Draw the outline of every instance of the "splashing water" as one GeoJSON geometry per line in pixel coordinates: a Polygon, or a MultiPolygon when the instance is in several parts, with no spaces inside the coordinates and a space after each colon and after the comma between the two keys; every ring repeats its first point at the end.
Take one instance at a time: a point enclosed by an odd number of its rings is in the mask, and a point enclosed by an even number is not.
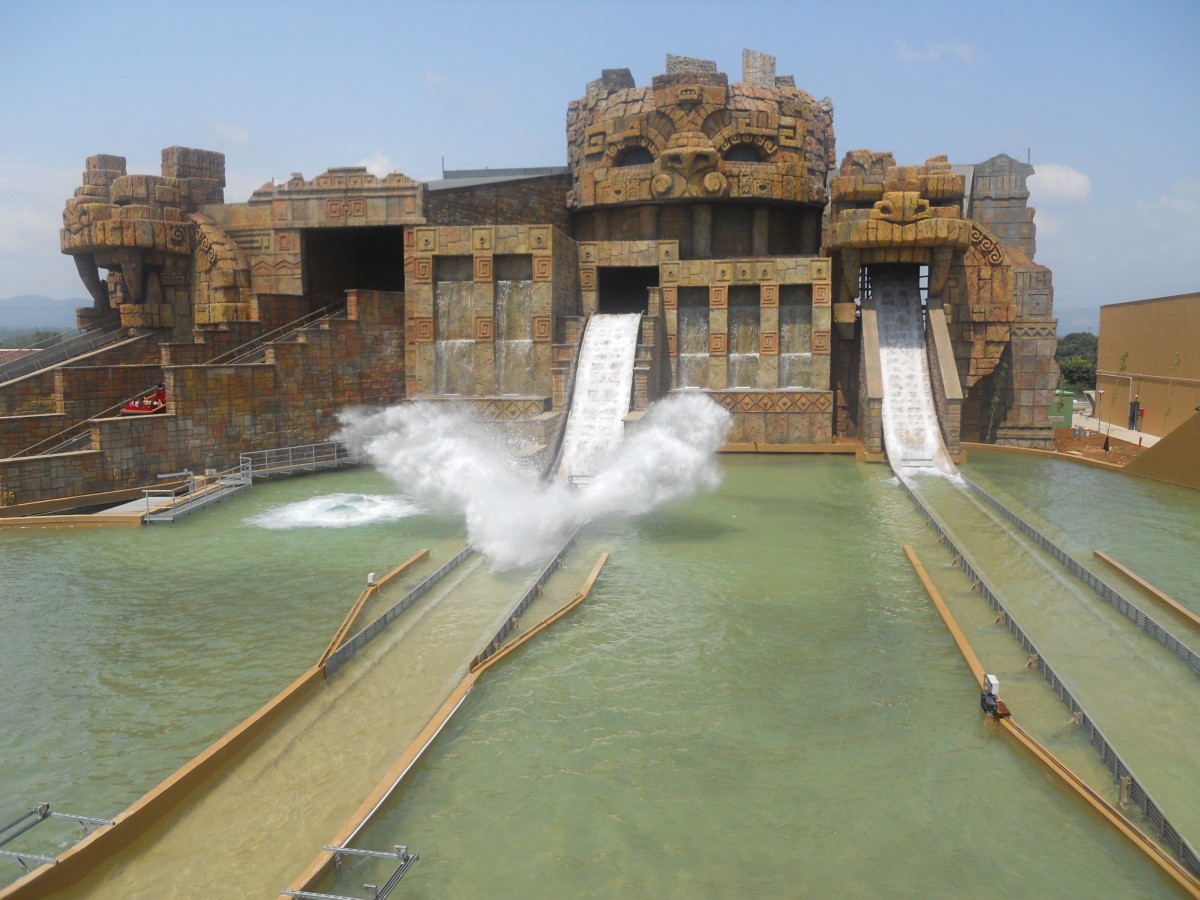
{"type": "Polygon", "coordinates": [[[309,527],[338,528],[397,521],[424,512],[420,507],[398,496],[335,493],[317,497],[268,509],[259,515],[247,518],[247,523],[271,530],[278,530],[309,527]]]}
{"type": "Polygon", "coordinates": [[[374,414],[342,413],[343,430],[335,438],[359,448],[419,506],[465,516],[470,542],[499,570],[530,564],[546,557],[576,526],[595,518],[642,514],[659,506],[717,486],[720,477],[715,455],[730,426],[730,415],[704,394],[677,394],[652,406],[642,423],[609,459],[598,465],[591,480],[580,488],[542,482],[539,473],[518,462],[516,451],[461,413],[449,411],[436,404],[404,404],[374,414]]]}

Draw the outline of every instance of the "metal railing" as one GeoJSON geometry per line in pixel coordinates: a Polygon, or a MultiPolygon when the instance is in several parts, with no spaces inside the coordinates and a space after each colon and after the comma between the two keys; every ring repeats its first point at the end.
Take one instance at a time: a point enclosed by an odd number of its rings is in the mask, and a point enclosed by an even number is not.
{"type": "Polygon", "coordinates": [[[345,465],[356,465],[359,461],[358,452],[337,441],[247,452],[239,456],[242,465],[249,468],[250,476],[254,478],[265,478],[273,475],[290,474],[296,471],[313,471],[323,468],[334,468],[345,465]]]}
{"type": "Polygon", "coordinates": [[[1155,639],[1186,662],[1196,674],[1200,676],[1200,657],[1171,633],[1119,592],[1082,565],[982,488],[964,477],[965,481],[970,488],[1061,564],[1070,573],[1095,591],[1098,595],[1137,625],[1139,629],[1155,639]]]}
{"type": "Polygon", "coordinates": [[[152,386],[93,414],[36,443],[13,454],[12,457],[37,456],[82,449],[78,445],[85,434],[90,438],[91,423],[95,419],[108,417],[117,414],[131,403],[152,394],[156,388],[152,386]]]}
{"type": "MultiPolygon", "coordinates": [[[[71,820],[79,824],[86,834],[90,834],[89,826],[95,827],[114,824],[113,820],[64,813],[52,812],[49,803],[42,803],[0,828],[0,846],[8,844],[16,838],[51,818],[71,820]]],[[[40,864],[57,864],[57,858],[31,853],[22,853],[9,850],[0,850],[0,855],[12,858],[27,872],[32,870],[26,861],[34,861],[40,864]]]]}
{"type": "Polygon", "coordinates": [[[331,653],[325,663],[326,676],[331,675],[363,649],[393,621],[474,552],[468,544],[453,557],[412,589],[398,602],[331,653]]]}
{"type": "Polygon", "coordinates": [[[212,502],[230,493],[250,486],[252,481],[248,465],[243,461],[236,467],[220,472],[212,472],[199,481],[191,470],[159,475],[159,479],[185,478],[186,482],[173,488],[157,489],[143,489],[143,494],[146,504],[145,522],[172,522],[181,515],[212,502]]]}
{"type": "Polygon", "coordinates": [[[321,321],[334,318],[346,312],[346,304],[344,300],[303,316],[206,361],[205,365],[232,364],[242,361],[247,357],[254,355],[263,350],[267,344],[278,341],[303,328],[321,321]]]}
{"type": "Polygon", "coordinates": [[[11,351],[0,357],[0,383],[50,368],[81,354],[94,351],[117,341],[125,329],[118,324],[83,330],[77,329],[54,336],[23,350],[35,350],[31,353],[11,351]]]}
{"type": "Polygon", "coordinates": [[[327,846],[323,850],[334,853],[335,868],[340,875],[342,868],[342,856],[347,855],[381,859],[393,859],[398,861],[398,865],[382,887],[371,884],[364,884],[363,888],[367,893],[367,898],[361,898],[302,890],[285,889],[281,893],[285,895],[303,900],[386,900],[406,873],[420,858],[419,854],[409,853],[408,846],[396,845],[393,851],[374,851],[343,846],[339,847],[327,846]]]}
{"type": "Polygon", "coordinates": [[[1161,808],[1150,796],[1109,741],[1105,737],[1093,718],[1083,708],[1034,643],[1020,627],[965,554],[938,520],[903,479],[899,482],[941,541],[953,551],[955,564],[972,580],[972,585],[996,612],[1002,613],[1006,627],[1036,662],[1037,671],[1050,685],[1087,733],[1090,742],[1098,751],[1115,784],[1128,787],[1128,799],[1140,812],[1164,844],[1168,846],[1192,874],[1200,877],[1200,857],[1192,846],[1167,819],[1161,808]]]}
{"type": "Polygon", "coordinates": [[[543,587],[556,569],[560,567],[562,558],[575,541],[582,526],[578,526],[570,535],[512,611],[501,628],[477,658],[481,663],[500,650],[509,634],[518,626],[519,616],[524,612],[537,596],[541,595],[543,587]]]}

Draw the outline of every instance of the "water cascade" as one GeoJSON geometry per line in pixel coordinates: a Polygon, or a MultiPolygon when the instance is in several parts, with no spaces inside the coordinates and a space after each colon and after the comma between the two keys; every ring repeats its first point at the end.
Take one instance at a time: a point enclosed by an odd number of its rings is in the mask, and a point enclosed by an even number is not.
{"type": "Polygon", "coordinates": [[[732,388],[757,388],[759,372],[759,306],[755,304],[737,304],[730,302],[728,310],[729,344],[728,361],[728,386],[732,388]]]}
{"type": "Polygon", "coordinates": [[[708,388],[709,339],[709,309],[707,305],[685,304],[681,302],[678,308],[678,328],[677,385],[682,387],[708,388]]]}
{"type": "Polygon", "coordinates": [[[435,390],[438,395],[472,394],[475,388],[473,381],[475,344],[473,326],[473,283],[465,281],[438,282],[435,288],[435,315],[436,329],[435,352],[435,390]]]}
{"type": "Polygon", "coordinates": [[[514,281],[498,280],[495,284],[496,357],[495,364],[497,393],[504,395],[527,395],[533,393],[533,373],[529,364],[532,349],[533,281],[514,281]]]}
{"type": "Polygon", "coordinates": [[[630,408],[633,372],[637,339],[641,318],[639,314],[593,315],[586,329],[578,363],[571,406],[556,476],[560,480],[594,475],[605,456],[611,455],[621,443],[624,432],[624,419],[630,408]]]}
{"type": "Polygon", "coordinates": [[[779,310],[779,386],[787,388],[811,388],[816,386],[812,374],[811,331],[812,308],[808,303],[781,303],[779,310]]]}
{"type": "Polygon", "coordinates": [[[933,401],[924,340],[921,299],[917,282],[917,269],[897,269],[872,270],[872,291],[876,302],[881,366],[885,390],[882,411],[885,448],[891,465],[901,477],[921,470],[934,470],[953,477],[957,472],[944,446],[933,401]]]}

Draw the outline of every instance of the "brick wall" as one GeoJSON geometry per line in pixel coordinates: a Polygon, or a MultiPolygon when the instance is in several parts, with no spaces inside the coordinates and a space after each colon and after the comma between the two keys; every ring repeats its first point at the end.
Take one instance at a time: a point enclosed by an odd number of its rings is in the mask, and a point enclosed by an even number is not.
{"type": "Polygon", "coordinates": [[[222,470],[235,466],[240,452],[329,440],[339,427],[336,414],[347,407],[394,402],[404,398],[402,294],[359,291],[349,305],[355,318],[324,323],[269,347],[266,362],[243,365],[181,365],[166,368],[169,410],[165,415],[97,420],[92,426],[95,451],[18,460],[0,460],[0,487],[19,503],[154,484],[156,474],[188,468],[201,472],[208,468],[222,470]]]}
{"type": "Polygon", "coordinates": [[[497,184],[431,191],[426,194],[425,209],[426,222],[430,225],[477,225],[486,223],[523,224],[551,224],[563,231],[570,233],[566,209],[566,194],[570,187],[570,175],[564,174],[497,184]]]}

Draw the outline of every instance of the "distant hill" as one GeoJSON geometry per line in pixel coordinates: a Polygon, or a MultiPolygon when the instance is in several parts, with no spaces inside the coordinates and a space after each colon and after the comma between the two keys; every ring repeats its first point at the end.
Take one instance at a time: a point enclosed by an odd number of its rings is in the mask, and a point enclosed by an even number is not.
{"type": "Polygon", "coordinates": [[[1068,334],[1079,332],[1089,332],[1098,335],[1100,314],[1098,308],[1072,308],[1062,309],[1055,307],[1054,314],[1058,321],[1057,334],[1060,338],[1068,334]]]}
{"type": "Polygon", "coordinates": [[[55,300],[46,296],[29,294],[8,298],[0,299],[0,330],[20,330],[40,328],[52,328],[60,330],[68,330],[76,326],[75,309],[82,306],[92,307],[92,300],[88,298],[74,298],[66,300],[55,300]]]}

